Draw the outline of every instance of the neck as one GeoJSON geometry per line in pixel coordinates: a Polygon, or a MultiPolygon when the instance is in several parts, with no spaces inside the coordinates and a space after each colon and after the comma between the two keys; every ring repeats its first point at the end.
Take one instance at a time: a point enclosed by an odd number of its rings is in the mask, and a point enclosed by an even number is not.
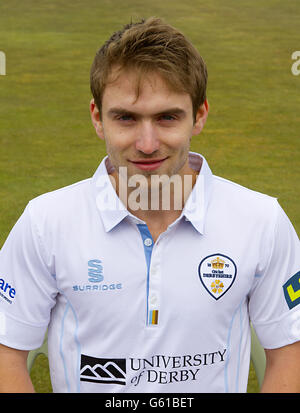
{"type": "Polygon", "coordinates": [[[165,222],[169,224],[179,217],[190,194],[196,182],[198,172],[189,167],[184,174],[176,175],[169,177],[165,175],[152,175],[147,178],[143,176],[139,175],[139,179],[125,179],[115,171],[111,174],[115,181],[116,185],[115,189],[118,196],[129,211],[137,217],[145,221],[155,221],[157,224],[165,222]]]}

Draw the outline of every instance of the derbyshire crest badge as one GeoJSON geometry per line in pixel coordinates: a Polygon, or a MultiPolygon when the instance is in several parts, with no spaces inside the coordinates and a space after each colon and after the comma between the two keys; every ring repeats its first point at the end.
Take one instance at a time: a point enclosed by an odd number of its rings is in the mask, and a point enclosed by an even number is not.
{"type": "Polygon", "coordinates": [[[227,256],[220,254],[215,254],[205,257],[200,263],[198,268],[198,272],[200,280],[204,287],[213,298],[217,300],[223,296],[230,288],[235,280],[237,272],[237,267],[233,260],[227,256]]]}

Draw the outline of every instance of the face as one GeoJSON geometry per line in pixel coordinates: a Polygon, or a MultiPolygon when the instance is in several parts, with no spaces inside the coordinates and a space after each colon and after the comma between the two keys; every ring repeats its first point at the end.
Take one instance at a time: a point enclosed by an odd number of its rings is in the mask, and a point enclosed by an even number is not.
{"type": "Polygon", "coordinates": [[[155,174],[161,175],[166,174],[170,177],[175,174],[184,175],[192,172],[188,164],[188,155],[192,136],[200,133],[206,121],[208,110],[207,102],[199,108],[194,123],[192,102],[190,96],[186,93],[178,93],[170,89],[160,75],[156,73],[151,73],[141,81],[139,97],[136,96],[136,73],[132,70],[121,73],[114,82],[107,85],[103,94],[102,107],[102,120],[93,99],[90,106],[92,121],[98,136],[105,140],[107,153],[112,164],[117,172],[122,167],[126,167],[128,179],[135,174],[141,174],[148,178],[155,174]]]}

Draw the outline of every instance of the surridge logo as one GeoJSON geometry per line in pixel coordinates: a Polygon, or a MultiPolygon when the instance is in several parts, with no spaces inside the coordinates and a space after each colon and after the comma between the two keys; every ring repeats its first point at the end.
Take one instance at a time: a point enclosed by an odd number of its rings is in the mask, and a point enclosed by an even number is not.
{"type": "Polygon", "coordinates": [[[88,274],[89,278],[88,279],[89,281],[94,283],[103,281],[104,277],[103,274],[103,270],[102,261],[98,259],[88,260],[88,274]]]}
{"type": "Polygon", "coordinates": [[[103,268],[103,262],[99,259],[93,259],[88,261],[88,284],[74,285],[72,287],[75,292],[83,291],[87,292],[96,291],[102,291],[100,292],[107,291],[118,290],[122,289],[122,283],[118,283],[114,282],[110,283],[101,283],[104,281],[103,268]]]}

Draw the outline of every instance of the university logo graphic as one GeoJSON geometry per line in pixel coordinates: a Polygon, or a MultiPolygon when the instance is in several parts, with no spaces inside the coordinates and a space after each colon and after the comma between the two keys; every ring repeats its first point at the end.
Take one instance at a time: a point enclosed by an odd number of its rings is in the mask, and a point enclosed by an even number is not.
{"type": "Polygon", "coordinates": [[[80,381],[95,382],[95,383],[112,384],[126,385],[126,359],[107,359],[97,358],[81,354],[80,381]]]}
{"type": "Polygon", "coordinates": [[[223,296],[229,289],[232,285],[236,277],[237,269],[236,265],[232,259],[224,255],[219,253],[220,254],[215,254],[205,257],[200,263],[198,268],[198,272],[200,280],[202,284],[207,291],[213,298],[217,300],[223,296]]]}

